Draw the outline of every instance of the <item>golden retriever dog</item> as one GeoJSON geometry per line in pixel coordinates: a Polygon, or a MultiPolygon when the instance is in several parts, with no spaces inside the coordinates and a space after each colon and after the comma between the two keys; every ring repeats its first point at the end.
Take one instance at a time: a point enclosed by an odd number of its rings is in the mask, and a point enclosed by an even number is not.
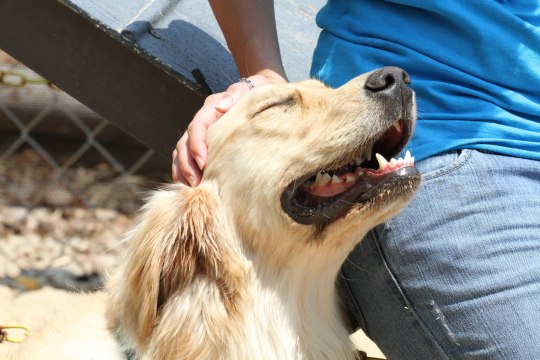
{"type": "MultiPolygon", "coordinates": [[[[353,359],[358,356],[349,337],[351,330],[343,313],[336,285],[338,271],[349,253],[369,230],[397,213],[411,198],[421,180],[410,154],[396,160],[408,141],[415,122],[414,92],[408,87],[409,77],[402,69],[386,67],[361,76],[336,89],[331,89],[314,80],[275,86],[256,87],[208,130],[209,160],[200,185],[195,189],[176,183],[153,193],[143,209],[140,222],[127,236],[128,250],[122,265],[109,284],[106,317],[113,334],[134,359],[353,359]]],[[[51,345],[51,354],[78,333],[51,345]]],[[[70,320],[76,323],[78,314],[71,311],[70,320]]],[[[83,337],[91,337],[94,329],[88,328],[83,337]]]]}

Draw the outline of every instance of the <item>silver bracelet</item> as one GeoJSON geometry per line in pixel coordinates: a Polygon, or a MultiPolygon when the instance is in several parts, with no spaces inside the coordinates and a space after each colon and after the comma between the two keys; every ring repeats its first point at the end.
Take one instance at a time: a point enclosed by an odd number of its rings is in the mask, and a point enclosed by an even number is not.
{"type": "Polygon", "coordinates": [[[246,83],[248,85],[249,89],[250,90],[254,88],[255,86],[254,82],[250,79],[246,77],[244,78],[240,78],[238,82],[242,83],[246,83]]]}

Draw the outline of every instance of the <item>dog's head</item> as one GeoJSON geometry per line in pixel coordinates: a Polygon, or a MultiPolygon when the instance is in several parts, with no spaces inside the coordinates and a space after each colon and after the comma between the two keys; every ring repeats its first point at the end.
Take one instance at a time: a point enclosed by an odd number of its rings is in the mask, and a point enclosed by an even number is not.
{"type": "Polygon", "coordinates": [[[312,260],[305,249],[314,254],[327,253],[318,249],[322,246],[339,250],[334,260],[336,273],[340,263],[363,234],[401,209],[411,197],[421,180],[411,157],[390,161],[401,152],[411,135],[415,120],[414,92],[408,87],[409,77],[401,69],[390,67],[365,74],[334,90],[314,80],[291,84],[256,88],[209,129],[209,160],[201,183],[196,189],[177,184],[155,193],[146,206],[139,225],[128,238],[130,250],[120,276],[112,286],[112,319],[141,351],[167,358],[167,351],[188,358],[197,351],[222,352],[231,325],[230,314],[237,314],[247,286],[261,267],[275,275],[285,264],[312,260]],[[206,335],[193,337],[193,333],[206,335]]]}
{"type": "Polygon", "coordinates": [[[415,108],[414,93],[407,85],[410,81],[408,75],[399,68],[387,67],[359,77],[336,89],[331,89],[314,80],[293,84],[255,88],[246,99],[211,127],[209,138],[209,162],[203,180],[217,183],[226,203],[230,206],[238,227],[251,239],[255,234],[273,232],[277,237],[285,235],[291,229],[303,231],[303,237],[331,233],[332,228],[341,229],[361,226],[366,230],[383,221],[401,209],[414,192],[420,178],[410,154],[396,160],[390,160],[401,153],[410,137],[415,121],[415,108]]]}

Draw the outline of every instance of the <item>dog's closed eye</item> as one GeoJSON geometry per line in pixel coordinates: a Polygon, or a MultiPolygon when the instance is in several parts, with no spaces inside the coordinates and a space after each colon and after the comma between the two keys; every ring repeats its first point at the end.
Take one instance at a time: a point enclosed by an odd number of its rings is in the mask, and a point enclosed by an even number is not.
{"type": "Polygon", "coordinates": [[[263,102],[259,108],[253,114],[250,118],[254,118],[266,111],[272,109],[278,109],[282,111],[299,104],[302,103],[302,96],[299,91],[295,90],[295,92],[287,95],[281,98],[275,98],[271,99],[266,103],[263,102]]]}

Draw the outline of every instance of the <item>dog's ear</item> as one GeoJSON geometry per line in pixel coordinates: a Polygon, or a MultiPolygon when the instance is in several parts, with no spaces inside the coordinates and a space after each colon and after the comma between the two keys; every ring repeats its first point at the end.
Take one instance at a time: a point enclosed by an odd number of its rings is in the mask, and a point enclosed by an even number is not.
{"type": "Polygon", "coordinates": [[[129,248],[128,256],[121,277],[112,286],[112,305],[109,314],[131,339],[137,339],[137,343],[144,346],[158,321],[160,310],[170,297],[183,291],[190,286],[196,277],[202,277],[216,284],[226,309],[235,313],[244,278],[244,273],[238,263],[238,255],[225,230],[219,215],[218,201],[206,190],[190,188],[182,185],[175,185],[168,189],[156,192],[144,208],[141,224],[128,236],[129,248]]]}

